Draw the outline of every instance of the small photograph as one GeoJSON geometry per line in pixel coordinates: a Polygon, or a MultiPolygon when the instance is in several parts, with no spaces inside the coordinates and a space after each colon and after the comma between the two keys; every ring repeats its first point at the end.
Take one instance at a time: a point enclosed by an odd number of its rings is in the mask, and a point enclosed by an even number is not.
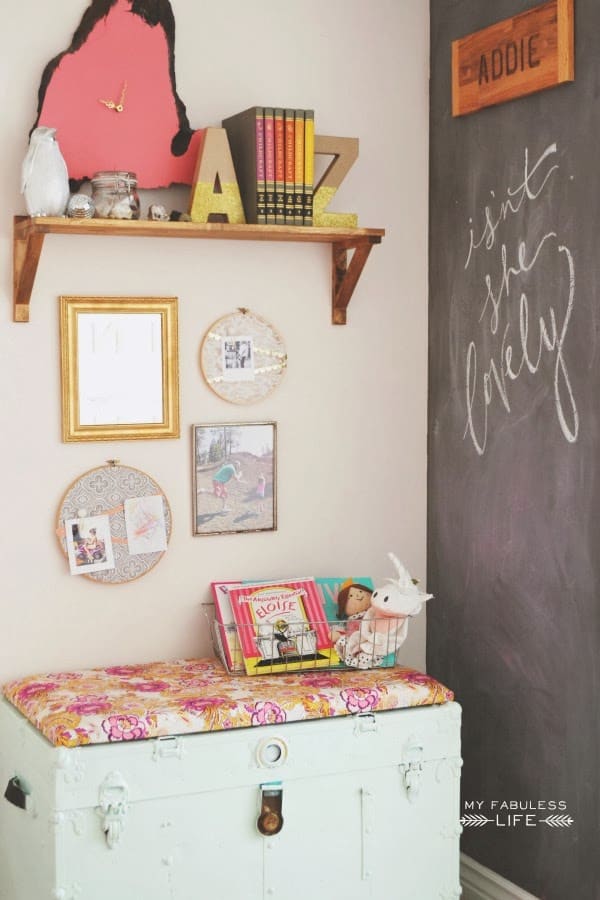
{"type": "Polygon", "coordinates": [[[222,358],[223,380],[229,382],[253,381],[255,376],[254,365],[254,351],[252,338],[248,336],[230,336],[222,339],[222,358]]]}
{"type": "Polygon", "coordinates": [[[194,535],[237,533],[247,531],[276,530],[276,423],[245,423],[239,424],[193,426],[194,485],[193,489],[194,535]]]}
{"type": "Polygon", "coordinates": [[[85,518],[65,520],[65,527],[66,544],[70,570],[71,574],[86,574],[115,568],[113,550],[110,532],[109,516],[105,515],[100,515],[85,518]]]}

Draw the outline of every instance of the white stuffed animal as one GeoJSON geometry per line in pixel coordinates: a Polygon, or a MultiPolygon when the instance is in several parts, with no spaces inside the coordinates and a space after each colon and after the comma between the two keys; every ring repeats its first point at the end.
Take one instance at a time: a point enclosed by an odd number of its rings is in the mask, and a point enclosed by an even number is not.
{"type": "Polygon", "coordinates": [[[380,665],[387,654],[396,652],[406,639],[408,630],[408,618],[417,615],[425,602],[433,596],[420,591],[408,572],[393,553],[388,554],[398,573],[398,577],[394,579],[387,579],[384,586],[376,588],[371,597],[371,606],[364,614],[358,630],[337,640],[336,648],[344,663],[350,667],[365,669],[380,665]]]}

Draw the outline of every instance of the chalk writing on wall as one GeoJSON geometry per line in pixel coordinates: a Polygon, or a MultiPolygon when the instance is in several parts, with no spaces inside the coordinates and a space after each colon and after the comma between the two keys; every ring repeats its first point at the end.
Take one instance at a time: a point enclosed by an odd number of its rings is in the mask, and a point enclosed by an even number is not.
{"type": "Polygon", "coordinates": [[[468,248],[464,262],[465,288],[472,296],[474,284],[478,298],[473,306],[474,326],[464,354],[466,418],[464,438],[470,440],[479,456],[485,453],[491,431],[490,410],[498,405],[505,416],[526,414],[527,410],[516,408],[513,396],[517,383],[527,381],[533,393],[543,378],[549,380],[558,426],[566,441],[573,443],[577,440],[580,424],[576,400],[569,375],[568,331],[575,306],[575,266],[572,252],[560,238],[560,222],[548,220],[540,230],[525,227],[524,220],[535,221],[548,207],[542,201],[556,179],[561,177],[556,143],[552,143],[532,163],[526,147],[516,180],[500,192],[490,191],[491,200],[470,218],[467,237],[468,248]],[[537,294],[532,304],[531,290],[537,294]]]}

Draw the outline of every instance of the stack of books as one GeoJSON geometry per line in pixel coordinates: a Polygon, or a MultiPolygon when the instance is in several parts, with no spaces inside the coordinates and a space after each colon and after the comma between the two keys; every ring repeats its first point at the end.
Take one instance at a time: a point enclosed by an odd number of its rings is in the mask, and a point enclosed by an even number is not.
{"type": "Polygon", "coordinates": [[[314,157],[314,111],[255,106],[223,120],[222,125],[227,132],[247,222],[259,224],[312,226],[313,221],[314,157]]]}

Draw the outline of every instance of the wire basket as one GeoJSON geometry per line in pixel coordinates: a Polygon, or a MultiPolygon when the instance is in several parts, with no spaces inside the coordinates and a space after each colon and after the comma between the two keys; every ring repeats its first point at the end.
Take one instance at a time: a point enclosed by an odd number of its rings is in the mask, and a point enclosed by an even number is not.
{"type": "Polygon", "coordinates": [[[233,675],[260,674],[283,674],[301,671],[357,669],[391,667],[396,664],[396,653],[403,640],[393,622],[389,622],[389,628],[378,631],[376,640],[361,618],[315,622],[288,620],[284,629],[268,624],[259,625],[223,624],[216,619],[213,603],[203,604],[210,625],[213,647],[228,672],[233,675]],[[324,626],[330,637],[327,646],[319,645],[317,633],[324,630],[317,626],[324,626]],[[242,647],[248,645],[250,639],[257,652],[245,657],[242,647]]]}

